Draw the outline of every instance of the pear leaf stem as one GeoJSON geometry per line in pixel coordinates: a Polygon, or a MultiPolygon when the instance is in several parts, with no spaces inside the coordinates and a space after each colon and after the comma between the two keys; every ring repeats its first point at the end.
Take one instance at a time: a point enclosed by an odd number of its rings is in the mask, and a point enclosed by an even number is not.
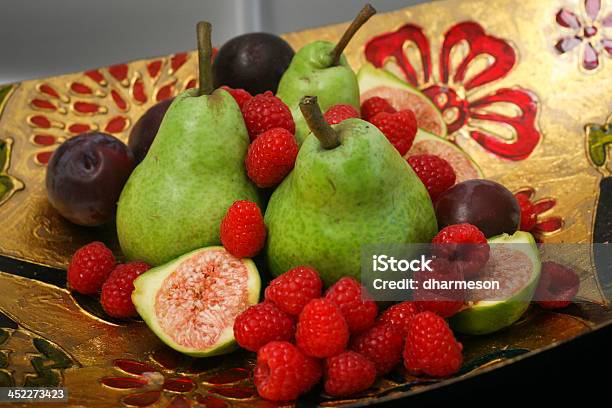
{"type": "Polygon", "coordinates": [[[331,55],[332,59],[332,63],[331,66],[336,66],[339,64],[342,53],[355,34],[361,27],[366,22],[377,12],[372,5],[368,3],[361,10],[346,30],[332,51],[331,55]]]}
{"type": "Polygon", "coordinates": [[[197,23],[196,32],[197,30],[197,39],[199,71],[199,82],[198,95],[207,95],[211,94],[213,90],[212,79],[212,44],[211,37],[212,27],[209,22],[202,21],[197,23]]]}
{"type": "Polygon", "coordinates": [[[319,140],[323,148],[328,150],[336,148],[340,145],[340,139],[339,135],[325,120],[318,103],[316,96],[306,96],[301,99],[299,106],[302,113],[311,131],[319,140]]]}

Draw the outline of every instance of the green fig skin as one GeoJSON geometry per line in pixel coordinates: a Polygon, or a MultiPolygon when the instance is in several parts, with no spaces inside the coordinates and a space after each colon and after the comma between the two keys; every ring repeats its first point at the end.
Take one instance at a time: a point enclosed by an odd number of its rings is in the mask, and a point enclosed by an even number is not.
{"type": "Polygon", "coordinates": [[[341,56],[340,63],[336,66],[331,66],[332,62],[331,53],[335,45],[331,42],[321,41],[315,41],[303,47],[295,54],[289,67],[280,80],[277,95],[291,110],[296,127],[296,139],[300,147],[310,131],[299,108],[299,102],[303,96],[317,96],[320,108],[324,113],[331,105],[344,104],[352,105],[359,113],[360,107],[360,97],[357,77],[349,65],[344,55],[341,56]]]}
{"type": "Polygon", "coordinates": [[[116,219],[118,237],[122,251],[128,259],[144,261],[153,265],[160,265],[197,248],[220,244],[219,230],[221,221],[227,209],[235,200],[249,200],[260,204],[256,187],[249,181],[244,168],[244,160],[249,144],[249,139],[240,110],[232,96],[224,90],[219,89],[208,95],[197,96],[197,89],[190,89],[178,95],[168,110],[146,157],[136,168],[128,180],[119,199],[116,219]]]}
{"type": "Polygon", "coordinates": [[[330,285],[345,275],[360,279],[361,247],[367,244],[428,243],[437,232],[436,218],[430,198],[423,184],[407,163],[376,127],[359,119],[350,119],[332,127],[340,134],[340,146],[330,150],[323,149],[318,139],[312,134],[308,135],[299,152],[294,170],[285,179],[272,195],[265,214],[265,219],[268,230],[267,259],[270,270],[276,276],[298,265],[310,265],[318,270],[326,284],[330,285]]]}

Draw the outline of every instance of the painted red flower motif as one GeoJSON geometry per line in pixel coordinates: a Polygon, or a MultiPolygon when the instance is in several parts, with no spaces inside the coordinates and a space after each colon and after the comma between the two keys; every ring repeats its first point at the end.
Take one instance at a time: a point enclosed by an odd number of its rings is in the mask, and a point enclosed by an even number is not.
{"type": "Polygon", "coordinates": [[[556,15],[556,23],[566,31],[571,31],[571,34],[565,35],[559,39],[555,45],[556,50],[562,54],[573,50],[579,47],[581,66],[586,70],[590,71],[594,70],[600,66],[601,62],[599,57],[603,52],[607,53],[608,57],[612,57],[612,37],[606,37],[605,29],[612,29],[612,11],[603,18],[603,12],[604,8],[601,0],[584,0],[583,7],[575,13],[564,8],[560,9],[556,15]]]}
{"type": "Polygon", "coordinates": [[[536,96],[527,90],[519,88],[502,88],[483,96],[475,96],[476,89],[509,75],[517,60],[515,49],[506,41],[487,34],[479,24],[474,22],[463,22],[451,27],[445,34],[439,57],[439,70],[437,77],[433,67],[429,41],[420,26],[407,24],[394,31],[372,38],[365,46],[365,58],[379,69],[389,62],[395,62],[406,80],[427,95],[443,114],[449,134],[463,129],[486,150],[502,158],[512,160],[522,160],[528,157],[536,147],[541,137],[536,125],[538,102],[536,96]],[[410,51],[415,51],[419,58],[410,57],[410,51]],[[501,129],[511,129],[511,134],[505,134],[501,129]],[[456,61],[458,54],[462,59],[456,61]]]}
{"type": "Polygon", "coordinates": [[[514,193],[517,196],[521,195],[533,203],[536,216],[536,221],[535,226],[531,231],[531,232],[539,243],[543,238],[559,232],[564,227],[564,222],[562,218],[558,216],[547,216],[548,213],[556,206],[557,202],[555,198],[549,197],[541,198],[535,201],[534,200],[536,193],[535,189],[528,187],[520,189],[514,193]]]}

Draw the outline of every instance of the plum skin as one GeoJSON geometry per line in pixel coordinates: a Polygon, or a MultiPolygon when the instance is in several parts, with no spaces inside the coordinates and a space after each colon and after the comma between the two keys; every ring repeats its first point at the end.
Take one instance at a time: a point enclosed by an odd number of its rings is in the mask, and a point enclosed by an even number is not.
{"type": "Polygon", "coordinates": [[[113,136],[99,132],[92,132],[79,135],[67,140],[55,150],[47,166],[46,185],[48,201],[63,217],[75,224],[83,226],[99,226],[113,219],[120,194],[135,165],[133,154],[125,144],[113,136]]]}
{"type": "Polygon", "coordinates": [[[175,98],[168,98],[157,103],[147,110],[138,120],[133,126],[128,139],[128,145],[134,156],[137,165],[139,164],[145,157],[158,131],[166,112],[175,98]]]}

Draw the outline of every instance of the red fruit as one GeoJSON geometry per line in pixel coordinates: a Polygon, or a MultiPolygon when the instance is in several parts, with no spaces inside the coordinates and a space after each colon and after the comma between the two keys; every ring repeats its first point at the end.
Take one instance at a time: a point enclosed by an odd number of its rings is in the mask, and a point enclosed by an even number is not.
{"type": "Polygon", "coordinates": [[[273,187],[280,183],[293,168],[295,163],[299,148],[293,134],[282,128],[274,128],[261,134],[253,141],[249,147],[245,163],[248,176],[258,187],[262,188],[273,187]]]}
{"type": "Polygon", "coordinates": [[[103,285],[100,300],[101,304],[106,313],[110,316],[118,318],[127,318],[137,316],[137,312],[132,302],[131,296],[134,289],[134,280],[141,274],[150,269],[150,265],[143,262],[131,262],[129,263],[117,265],[103,285]]]}
{"type": "Polygon", "coordinates": [[[305,306],[299,316],[296,333],[296,345],[306,354],[313,357],[325,358],[333,356],[338,354],[344,350],[349,340],[349,331],[348,326],[339,308],[331,302],[323,298],[312,300],[305,306]]]}
{"type": "Polygon", "coordinates": [[[270,282],[268,286],[265,290],[265,297],[266,301],[272,302],[281,310],[291,315],[298,316],[306,305],[312,300],[320,297],[323,284],[316,270],[310,267],[304,266],[299,266],[284,273],[270,282]]]}
{"type": "Polygon", "coordinates": [[[264,93],[256,95],[244,103],[242,110],[243,117],[251,140],[252,141],[262,133],[274,128],[283,128],[293,134],[295,133],[295,125],[290,110],[280,99],[273,95],[269,90],[264,93]]]}
{"type": "Polygon", "coordinates": [[[295,325],[291,316],[281,311],[274,305],[270,303],[262,303],[251,306],[235,318],[233,329],[236,341],[242,347],[251,351],[257,351],[262,347],[272,341],[292,341],[295,331],[295,325]]]}
{"type": "Polygon", "coordinates": [[[411,147],[417,132],[417,122],[414,113],[410,110],[403,110],[395,113],[382,112],[371,118],[370,122],[382,132],[398,151],[402,156],[406,154],[411,147]]]}
{"type": "Polygon", "coordinates": [[[535,227],[537,220],[537,215],[536,211],[535,206],[529,199],[529,198],[522,194],[516,194],[515,196],[519,204],[520,208],[520,215],[521,217],[519,230],[530,232],[535,227]]]}
{"type": "Polygon", "coordinates": [[[419,311],[419,310],[415,302],[406,301],[393,305],[382,313],[377,322],[388,324],[397,329],[404,337],[407,333],[411,318],[415,316],[419,311]]]}
{"type": "Polygon", "coordinates": [[[339,104],[331,107],[324,113],[324,118],[328,124],[332,125],[337,124],[347,119],[352,118],[359,118],[359,113],[353,106],[345,104],[339,104]]]}
{"type": "Polygon", "coordinates": [[[275,401],[290,401],[296,399],[314,386],[320,379],[322,375],[322,369],[319,361],[303,354],[296,346],[287,342],[273,341],[259,349],[254,375],[254,382],[261,397],[275,401]]]}
{"type": "Polygon", "coordinates": [[[435,377],[443,377],[451,375],[458,371],[462,363],[462,344],[457,341],[445,320],[432,312],[426,311],[415,316],[412,320],[407,336],[403,355],[405,368],[414,375],[424,374],[435,377]]]}
{"type": "Polygon", "coordinates": [[[227,211],[221,223],[220,230],[220,235],[221,241],[226,250],[238,258],[254,257],[264,247],[266,236],[266,229],[261,211],[255,203],[244,200],[240,200],[233,203],[227,211]]]}
{"type": "Polygon", "coordinates": [[[430,196],[432,201],[435,201],[439,195],[455,184],[456,179],[456,175],[451,165],[445,160],[437,156],[428,154],[422,154],[418,155],[410,156],[407,160],[409,164],[425,186],[430,196]]]}
{"type": "Polygon", "coordinates": [[[403,345],[403,336],[401,332],[392,325],[383,323],[374,326],[354,338],[351,343],[351,349],[362,355],[374,363],[376,367],[378,375],[383,375],[392,370],[394,366],[400,362],[403,345]]]}
{"type": "Polygon", "coordinates": [[[572,270],[558,263],[548,261],[543,262],[540,279],[534,298],[540,306],[546,309],[555,309],[567,307],[578,292],[580,285],[580,280],[577,274],[572,270]]]}
{"type": "Polygon", "coordinates": [[[465,279],[474,279],[486,264],[489,258],[490,247],[484,234],[475,225],[467,224],[460,224],[450,225],[442,229],[432,240],[433,246],[433,253],[454,263],[462,274],[465,279]]]}
{"type": "Polygon", "coordinates": [[[376,96],[367,99],[362,103],[361,108],[362,118],[367,121],[371,121],[373,117],[382,112],[395,113],[396,111],[390,104],[387,100],[381,97],[376,96]]]}
{"type": "Polygon", "coordinates": [[[227,86],[221,86],[221,88],[229,92],[235,100],[240,108],[241,110],[245,103],[253,97],[249,92],[243,89],[234,89],[227,86]]]}
{"type": "Polygon", "coordinates": [[[444,318],[451,317],[463,308],[465,297],[465,291],[459,289],[449,290],[445,289],[435,290],[428,290],[424,288],[424,282],[429,279],[433,279],[440,282],[447,281],[453,282],[458,281],[462,281],[463,277],[458,268],[456,262],[451,262],[443,258],[435,258],[430,264],[431,271],[418,271],[414,277],[418,284],[418,288],[413,293],[413,298],[419,311],[431,311],[444,318]]]}
{"type": "Polygon", "coordinates": [[[325,392],[332,396],[347,396],[368,389],[374,382],[376,378],[376,369],[374,364],[369,360],[363,356],[353,351],[346,351],[338,355],[325,360],[324,384],[325,392]]]}
{"type": "Polygon", "coordinates": [[[69,287],[78,292],[84,294],[94,294],[99,292],[103,284],[113,269],[116,263],[115,258],[111,250],[106,247],[102,242],[93,242],[78,249],[73,256],[67,271],[67,279],[69,287]]]}
{"type": "Polygon", "coordinates": [[[356,280],[350,277],[343,277],[327,290],[325,298],[338,306],[348,325],[351,334],[357,334],[369,328],[374,324],[378,311],[377,305],[363,286],[356,280]]]}

